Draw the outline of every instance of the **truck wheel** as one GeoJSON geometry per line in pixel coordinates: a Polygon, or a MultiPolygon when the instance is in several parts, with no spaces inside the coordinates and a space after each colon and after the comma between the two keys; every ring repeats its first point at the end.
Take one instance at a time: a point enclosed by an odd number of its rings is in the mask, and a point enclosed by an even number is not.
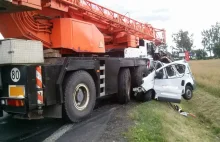
{"type": "Polygon", "coordinates": [[[136,68],[135,69],[132,75],[132,77],[133,87],[137,87],[141,86],[142,82],[142,79],[147,76],[148,76],[149,72],[147,66],[140,66],[136,68]]]}
{"type": "Polygon", "coordinates": [[[126,69],[121,69],[120,74],[119,72],[118,83],[118,91],[117,98],[119,102],[119,103],[124,104],[128,103],[130,100],[131,84],[131,78],[130,71],[127,67],[126,69]]]}
{"type": "Polygon", "coordinates": [[[150,90],[145,93],[138,93],[136,97],[136,100],[142,102],[146,102],[151,100],[153,95],[153,94],[152,90],[150,90]]]}
{"type": "Polygon", "coordinates": [[[187,85],[185,89],[185,95],[184,93],[183,97],[185,100],[190,100],[192,98],[193,94],[193,90],[191,86],[187,85]]]}
{"type": "Polygon", "coordinates": [[[74,73],[67,79],[67,82],[65,86],[64,95],[64,106],[66,115],[70,121],[74,122],[78,122],[81,121],[87,117],[93,110],[95,105],[96,97],[96,90],[94,81],[90,74],[85,71],[78,71],[74,73]]]}

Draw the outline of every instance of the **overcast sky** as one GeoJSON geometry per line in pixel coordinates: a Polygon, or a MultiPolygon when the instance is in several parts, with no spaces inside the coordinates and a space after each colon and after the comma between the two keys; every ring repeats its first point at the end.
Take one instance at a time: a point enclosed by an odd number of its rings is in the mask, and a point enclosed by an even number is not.
{"type": "MultiPolygon", "coordinates": [[[[206,28],[208,28],[213,24],[220,20],[220,7],[219,9],[220,1],[218,0],[200,0],[202,1],[196,0],[159,0],[91,0],[101,5],[116,11],[122,14],[126,14],[128,12],[127,16],[131,17],[142,22],[146,22],[151,24],[157,28],[165,28],[167,35],[167,42],[169,46],[173,45],[172,39],[171,37],[172,33],[177,32],[179,29],[188,30],[189,32],[194,34],[194,41],[195,39],[194,45],[198,48],[202,48],[201,41],[201,31],[206,28]]],[[[1,39],[1,34],[0,37],[1,39]]]]}

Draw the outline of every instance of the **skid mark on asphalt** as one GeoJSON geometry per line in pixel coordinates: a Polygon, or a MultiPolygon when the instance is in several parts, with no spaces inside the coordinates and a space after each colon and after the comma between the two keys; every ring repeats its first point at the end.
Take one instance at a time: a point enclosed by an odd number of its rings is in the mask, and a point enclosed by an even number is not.
{"type": "Polygon", "coordinates": [[[112,114],[116,108],[116,107],[110,109],[100,113],[101,112],[96,112],[99,114],[96,114],[91,118],[83,122],[76,124],[72,124],[66,125],[62,127],[54,133],[51,136],[44,140],[44,142],[55,142],[53,141],[61,142],[65,142],[69,141],[74,140],[74,142],[85,142],[89,141],[89,142],[93,141],[97,141],[101,135],[104,130],[107,126],[108,121],[109,121],[112,114]]]}

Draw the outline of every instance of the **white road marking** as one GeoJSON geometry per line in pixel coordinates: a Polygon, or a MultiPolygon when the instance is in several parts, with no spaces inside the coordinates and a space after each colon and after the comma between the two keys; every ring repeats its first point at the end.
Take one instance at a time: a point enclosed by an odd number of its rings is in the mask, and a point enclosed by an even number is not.
{"type": "Polygon", "coordinates": [[[117,107],[112,108],[102,113],[100,113],[97,115],[89,119],[77,124],[69,124],[65,125],[60,128],[47,138],[42,142],[54,142],[56,141],[67,132],[72,129],[77,128],[75,127],[79,127],[86,124],[86,123],[91,122],[94,120],[95,120],[104,115],[112,112],[117,109],[116,108],[117,107]]]}
{"type": "Polygon", "coordinates": [[[53,134],[43,141],[44,142],[53,142],[57,140],[68,131],[72,129],[73,125],[74,124],[67,124],[69,125],[65,125],[63,126],[53,133],[53,134]]]}

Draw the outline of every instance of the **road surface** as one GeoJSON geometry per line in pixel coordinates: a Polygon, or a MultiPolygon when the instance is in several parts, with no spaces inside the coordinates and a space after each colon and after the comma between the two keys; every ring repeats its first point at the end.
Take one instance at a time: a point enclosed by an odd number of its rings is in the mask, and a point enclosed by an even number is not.
{"type": "Polygon", "coordinates": [[[92,114],[87,120],[80,123],[69,124],[65,123],[59,119],[53,119],[31,120],[27,120],[13,119],[12,116],[8,115],[5,112],[3,118],[0,118],[0,142],[43,142],[73,142],[71,141],[78,142],[83,142],[110,141],[126,141],[121,134],[131,124],[125,116],[127,111],[133,104],[124,106],[112,103],[111,104],[104,102],[103,104],[99,105],[92,114]],[[106,103],[108,105],[102,105],[106,103]]]}

